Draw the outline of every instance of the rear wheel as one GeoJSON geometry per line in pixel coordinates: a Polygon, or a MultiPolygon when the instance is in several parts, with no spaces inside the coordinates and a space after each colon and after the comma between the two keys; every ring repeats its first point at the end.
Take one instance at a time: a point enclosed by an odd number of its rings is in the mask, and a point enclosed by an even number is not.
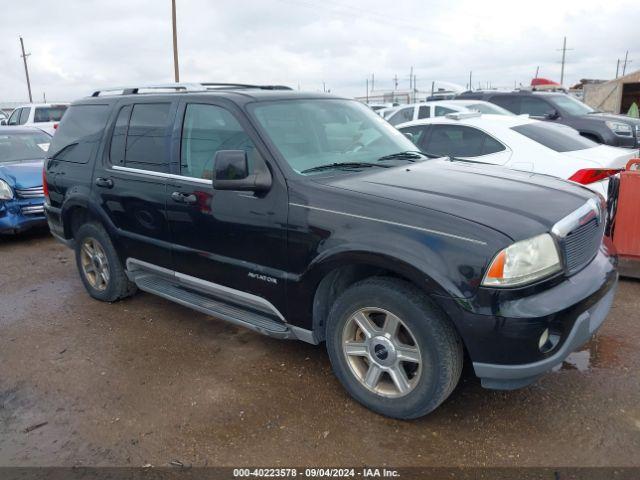
{"type": "Polygon", "coordinates": [[[96,223],[89,223],[81,226],[76,233],[75,240],[76,263],[83,283],[87,291],[92,297],[102,301],[112,302],[131,295],[136,291],[135,285],[127,278],[120,260],[110,238],[102,226],[96,223]]]}
{"type": "Polygon", "coordinates": [[[327,349],[336,375],[348,392],[357,400],[372,410],[387,416],[404,419],[416,418],[432,411],[446,399],[456,386],[462,369],[462,346],[457,334],[448,320],[428,298],[409,283],[391,278],[371,278],[353,285],[337,300],[331,311],[327,326],[327,349]]]}

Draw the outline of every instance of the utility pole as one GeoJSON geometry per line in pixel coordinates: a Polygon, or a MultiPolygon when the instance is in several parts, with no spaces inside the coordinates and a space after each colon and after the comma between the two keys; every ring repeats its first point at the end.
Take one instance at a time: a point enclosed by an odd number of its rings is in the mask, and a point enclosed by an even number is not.
{"type": "Polygon", "coordinates": [[[370,79],[366,78],[366,102],[368,105],[369,101],[369,80],[370,79]]]}
{"type": "Polygon", "coordinates": [[[574,50],[572,49],[567,49],[566,46],[566,35],[563,40],[563,46],[561,50],[562,52],[561,69],[561,73],[560,84],[563,85],[564,83],[564,72],[566,56],[566,51],[569,50],[574,50]]]}
{"type": "Polygon", "coordinates": [[[394,77],[394,90],[397,90],[398,86],[398,78],[397,73],[394,77]]]}
{"type": "Polygon", "coordinates": [[[29,102],[33,104],[31,89],[29,74],[27,64],[27,56],[32,55],[29,53],[25,53],[23,38],[21,36],[19,37],[21,46],[22,53],[21,57],[23,58],[25,72],[28,90],[29,98],[29,102]]]}
{"type": "Polygon", "coordinates": [[[326,92],[326,85],[325,81],[322,82],[323,86],[323,92],[327,93],[326,92]]]}
{"type": "Polygon", "coordinates": [[[176,12],[176,0],[172,0],[172,22],[173,44],[173,48],[174,70],[174,78],[176,83],[179,83],[180,79],[179,78],[178,48],[177,43],[177,35],[176,12]]]}
{"type": "Polygon", "coordinates": [[[472,81],[472,71],[470,71],[469,74],[469,90],[473,90],[472,81]]]}
{"type": "Polygon", "coordinates": [[[539,72],[539,66],[537,66],[536,69],[535,77],[533,78],[538,78],[539,72]]]}
{"type": "Polygon", "coordinates": [[[409,90],[412,91],[413,89],[413,66],[410,67],[409,85],[409,90]]]}
{"type": "Polygon", "coordinates": [[[375,81],[375,76],[373,72],[371,75],[371,91],[372,93],[375,89],[374,83],[375,81]]]}
{"type": "Polygon", "coordinates": [[[625,59],[623,65],[622,75],[624,76],[626,74],[626,70],[627,64],[632,62],[632,60],[628,60],[628,51],[626,51],[625,55],[625,59]]]}
{"type": "Polygon", "coordinates": [[[615,78],[617,79],[619,75],[619,69],[620,63],[620,59],[617,59],[616,73],[615,78]]]}

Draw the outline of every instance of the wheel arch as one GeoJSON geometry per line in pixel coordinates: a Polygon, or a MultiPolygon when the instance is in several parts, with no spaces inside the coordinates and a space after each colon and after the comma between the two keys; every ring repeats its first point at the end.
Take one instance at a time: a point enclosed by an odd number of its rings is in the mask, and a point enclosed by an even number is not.
{"type": "Polygon", "coordinates": [[[353,252],[344,252],[332,256],[314,265],[307,273],[303,281],[303,288],[313,292],[311,313],[312,317],[312,331],[315,339],[319,342],[324,341],[325,335],[326,320],[333,304],[339,295],[351,285],[363,279],[378,276],[394,277],[407,281],[426,294],[449,295],[447,291],[427,273],[406,261],[389,255],[379,253],[357,251],[353,252]]]}

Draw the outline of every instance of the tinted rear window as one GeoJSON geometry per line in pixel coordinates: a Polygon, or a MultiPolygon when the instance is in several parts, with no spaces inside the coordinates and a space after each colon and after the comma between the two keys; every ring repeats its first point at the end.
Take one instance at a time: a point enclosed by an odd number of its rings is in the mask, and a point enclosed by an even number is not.
{"type": "Polygon", "coordinates": [[[168,133],[168,128],[170,124],[170,103],[150,103],[148,104],[134,104],[131,115],[126,140],[125,166],[133,168],[164,172],[168,172],[169,155],[168,144],[170,140],[168,133]]]}
{"type": "Polygon", "coordinates": [[[59,122],[62,118],[67,108],[67,105],[59,105],[61,106],[41,107],[35,107],[34,120],[35,123],[46,122],[59,122]]]}
{"type": "Polygon", "coordinates": [[[540,122],[538,123],[533,123],[512,127],[513,130],[549,148],[558,152],[564,152],[581,150],[596,147],[598,144],[565,127],[540,122]]]}
{"type": "Polygon", "coordinates": [[[87,163],[94,153],[94,149],[100,141],[107,119],[109,111],[108,105],[97,104],[93,105],[75,105],[68,108],[55,134],[49,151],[52,158],[78,163],[87,163]]]}

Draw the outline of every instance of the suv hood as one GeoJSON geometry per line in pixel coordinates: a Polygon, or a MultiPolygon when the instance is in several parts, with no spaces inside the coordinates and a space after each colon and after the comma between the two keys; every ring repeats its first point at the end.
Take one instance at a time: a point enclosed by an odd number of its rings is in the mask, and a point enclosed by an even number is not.
{"type": "Polygon", "coordinates": [[[632,126],[640,125],[640,119],[633,118],[626,115],[606,113],[593,113],[589,114],[579,115],[580,118],[586,120],[593,120],[598,122],[609,121],[614,121],[628,124],[632,126]]]}
{"type": "Polygon", "coordinates": [[[498,231],[517,241],[549,231],[554,224],[584,204],[594,193],[580,186],[549,176],[515,171],[492,165],[488,166],[468,162],[436,159],[389,169],[377,169],[373,172],[317,178],[318,182],[334,187],[393,200],[403,204],[437,211],[474,222],[498,231]]]}
{"type": "Polygon", "coordinates": [[[28,188],[42,186],[42,176],[43,160],[26,160],[23,161],[0,163],[0,178],[8,182],[11,187],[18,188],[28,188]]]}

